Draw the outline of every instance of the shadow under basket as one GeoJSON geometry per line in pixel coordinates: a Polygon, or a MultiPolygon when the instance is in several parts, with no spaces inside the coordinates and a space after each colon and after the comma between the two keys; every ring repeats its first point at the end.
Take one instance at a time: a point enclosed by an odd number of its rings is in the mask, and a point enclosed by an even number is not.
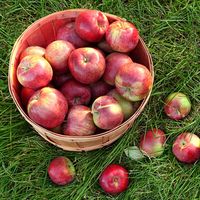
{"type": "MultiPolygon", "coordinates": [[[[79,13],[84,11],[86,9],[72,9],[58,12],[51,14],[38,20],[28,27],[20,36],[15,43],[10,57],[9,68],[8,81],[9,89],[11,96],[19,111],[24,118],[37,132],[40,135],[47,141],[52,144],[64,150],[73,151],[86,151],[98,149],[108,145],[115,141],[124,134],[127,130],[134,122],[134,121],[141,113],[148,101],[151,93],[151,90],[147,97],[143,100],[138,108],[134,114],[127,120],[120,125],[111,130],[100,133],[94,135],[86,136],[69,136],[56,133],[46,129],[37,124],[29,118],[22,106],[20,98],[20,92],[21,86],[17,80],[16,71],[17,67],[19,63],[19,58],[22,51],[27,47],[37,45],[45,48],[48,44],[55,40],[56,40],[56,34],[58,29],[62,26],[68,22],[75,21],[75,19],[79,13]]],[[[152,61],[151,57],[145,44],[141,38],[137,46],[130,54],[130,55],[134,61],[144,65],[149,69],[154,80],[154,73],[152,61]]],[[[105,13],[110,23],[117,20],[125,20],[117,16],[105,13]]]]}

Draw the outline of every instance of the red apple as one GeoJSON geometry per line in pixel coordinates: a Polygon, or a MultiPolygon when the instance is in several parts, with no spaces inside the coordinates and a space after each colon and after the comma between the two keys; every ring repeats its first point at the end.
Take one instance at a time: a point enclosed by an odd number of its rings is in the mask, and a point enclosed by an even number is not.
{"type": "Polygon", "coordinates": [[[45,53],[45,49],[39,46],[29,46],[31,47],[27,47],[21,54],[20,57],[20,61],[25,57],[29,55],[38,55],[44,57],[45,53]]]}
{"type": "Polygon", "coordinates": [[[30,88],[23,87],[21,90],[21,93],[20,93],[22,104],[25,106],[27,106],[27,104],[30,98],[35,92],[36,91],[30,88]]]}
{"type": "Polygon", "coordinates": [[[171,119],[178,120],[182,119],[188,115],[191,109],[191,103],[188,97],[184,94],[179,92],[174,92],[176,93],[171,93],[166,99],[165,101],[164,110],[167,116],[171,118],[171,119]]]}
{"type": "Polygon", "coordinates": [[[124,114],[124,119],[126,120],[136,111],[137,107],[134,103],[127,100],[120,95],[116,90],[117,89],[113,89],[106,94],[109,96],[111,96],[117,100],[121,107],[124,114]]]}
{"type": "Polygon", "coordinates": [[[82,84],[73,79],[71,79],[67,81],[61,86],[60,90],[64,95],[66,98],[68,102],[69,106],[80,105],[86,105],[90,102],[91,96],[91,91],[89,86],[82,84]]]}
{"type": "Polygon", "coordinates": [[[68,59],[68,58],[70,54],[75,48],[71,43],[63,40],[56,40],[48,45],[46,49],[45,58],[48,60],[52,67],[55,73],[60,74],[67,72],[68,64],[67,65],[68,59]]]}
{"type": "Polygon", "coordinates": [[[85,84],[90,84],[95,82],[99,80],[103,74],[105,69],[105,60],[103,55],[97,50],[93,48],[89,47],[84,47],[86,48],[80,48],[75,50],[70,54],[68,62],[69,66],[69,69],[73,77],[78,81],[85,84]]]}
{"type": "Polygon", "coordinates": [[[114,128],[122,123],[124,116],[121,106],[119,104],[113,97],[109,96],[103,96],[99,97],[94,101],[92,105],[92,109],[93,119],[96,126],[102,129],[107,130],[114,128]]]}
{"type": "Polygon", "coordinates": [[[94,124],[90,108],[87,107],[82,105],[78,105],[74,106],[70,109],[68,114],[66,123],[63,124],[64,134],[74,136],[84,136],[93,134],[95,132],[96,128],[94,124]]]}
{"type": "Polygon", "coordinates": [[[53,183],[57,184],[58,185],[65,185],[70,183],[74,180],[75,176],[75,169],[73,164],[68,158],[61,156],[53,159],[50,163],[48,169],[48,174],[53,183]]]}
{"type": "Polygon", "coordinates": [[[75,29],[75,22],[70,22],[66,24],[65,25],[58,29],[57,36],[57,40],[63,40],[67,41],[71,43],[77,48],[84,47],[89,45],[88,42],[87,42],[81,38],[79,36],[76,32],[75,29]]]}
{"type": "Polygon", "coordinates": [[[98,48],[99,48],[105,52],[110,53],[114,52],[113,51],[113,50],[108,44],[104,38],[102,41],[101,41],[97,44],[98,48]]]}
{"type": "Polygon", "coordinates": [[[68,104],[65,98],[61,92],[56,89],[48,87],[44,87],[33,94],[29,100],[28,104],[27,109],[28,114],[31,119],[38,124],[46,128],[54,128],[58,126],[63,122],[68,110],[68,104]]]}
{"type": "Polygon", "coordinates": [[[131,63],[133,62],[131,58],[127,55],[122,53],[119,53],[115,52],[110,54],[106,57],[106,68],[103,77],[104,81],[111,85],[115,85],[115,78],[118,71],[121,67],[122,66],[126,64],[131,63]]]}
{"type": "Polygon", "coordinates": [[[116,88],[120,95],[121,95],[128,100],[133,101],[138,101],[144,99],[148,94],[151,89],[153,84],[153,80],[150,71],[144,66],[140,64],[136,63],[128,63],[130,64],[123,65],[119,70],[116,76],[115,81],[116,88]]]}
{"type": "Polygon", "coordinates": [[[109,25],[109,26],[106,32],[106,40],[108,44],[114,51],[123,52],[129,52],[135,48],[139,40],[139,34],[137,29],[132,23],[125,21],[116,21],[109,25]]]}
{"type": "Polygon", "coordinates": [[[143,153],[145,155],[149,157],[156,157],[162,155],[162,154],[164,150],[164,145],[166,141],[166,137],[164,132],[162,130],[153,128],[155,129],[153,129],[148,131],[144,134],[142,136],[140,140],[140,149],[143,153]]]}
{"type": "Polygon", "coordinates": [[[200,158],[200,138],[196,135],[192,133],[185,132],[181,134],[180,134],[176,139],[173,144],[173,148],[172,149],[173,153],[177,159],[181,162],[188,163],[193,163],[199,160],[200,158]]]}
{"type": "Polygon", "coordinates": [[[46,59],[40,56],[36,55],[31,55],[23,58],[18,66],[17,71],[17,77],[22,86],[30,88],[35,90],[42,87],[46,86],[51,81],[53,74],[53,72],[51,66],[47,61],[46,59]]]}
{"type": "Polygon", "coordinates": [[[75,26],[77,34],[83,39],[90,42],[96,42],[100,41],[103,37],[109,25],[109,23],[107,17],[101,11],[93,10],[88,10],[80,13],[77,17],[75,21],[75,26]]]}
{"type": "Polygon", "coordinates": [[[70,73],[66,74],[68,73],[64,73],[59,75],[54,75],[53,78],[53,82],[56,87],[59,88],[68,80],[72,78],[71,74],[70,73]]]}
{"type": "Polygon", "coordinates": [[[105,95],[110,91],[112,87],[102,80],[100,80],[90,85],[91,90],[92,98],[95,99],[101,96],[105,95]]]}
{"type": "Polygon", "coordinates": [[[112,195],[116,195],[124,191],[128,188],[129,181],[128,172],[125,168],[117,164],[111,164],[107,166],[101,174],[99,179],[99,183],[101,187],[105,192],[110,194],[112,195]]]}

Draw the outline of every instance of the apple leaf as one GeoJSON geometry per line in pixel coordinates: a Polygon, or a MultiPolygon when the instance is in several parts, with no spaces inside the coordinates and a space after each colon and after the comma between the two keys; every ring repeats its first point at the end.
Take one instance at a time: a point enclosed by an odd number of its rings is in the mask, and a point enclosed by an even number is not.
{"type": "Polygon", "coordinates": [[[132,146],[127,148],[124,150],[124,151],[127,157],[133,160],[140,160],[144,158],[145,158],[145,157],[138,147],[136,146],[132,146]]]}

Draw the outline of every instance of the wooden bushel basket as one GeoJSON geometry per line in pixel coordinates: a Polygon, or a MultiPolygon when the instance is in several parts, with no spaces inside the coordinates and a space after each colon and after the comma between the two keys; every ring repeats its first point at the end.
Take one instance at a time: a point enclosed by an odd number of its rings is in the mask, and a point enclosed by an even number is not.
{"type": "MultiPolygon", "coordinates": [[[[18,81],[16,75],[16,70],[19,63],[19,57],[22,51],[29,46],[37,45],[42,47],[46,47],[49,43],[55,40],[57,31],[61,26],[68,22],[74,21],[77,16],[80,12],[84,11],[86,9],[72,9],[58,12],[51,14],[38,20],[28,27],[20,36],[15,43],[10,57],[9,68],[8,80],[9,90],[12,98],[17,107],[21,114],[24,118],[45,140],[54,145],[64,150],[73,151],[87,151],[101,148],[114,142],[126,132],[129,127],[133,124],[135,119],[139,116],[147,103],[151,93],[151,90],[148,95],[141,103],[139,107],[136,111],[128,120],[124,122],[120,125],[111,130],[103,132],[98,134],[87,136],[69,136],[56,133],[46,129],[37,124],[31,120],[24,110],[20,98],[20,92],[21,86],[18,81]]],[[[144,65],[149,69],[154,79],[154,73],[152,61],[151,57],[145,44],[141,38],[136,48],[130,54],[134,61],[140,63],[144,65]]],[[[117,16],[105,13],[110,23],[116,20],[125,20],[117,16]]]]}

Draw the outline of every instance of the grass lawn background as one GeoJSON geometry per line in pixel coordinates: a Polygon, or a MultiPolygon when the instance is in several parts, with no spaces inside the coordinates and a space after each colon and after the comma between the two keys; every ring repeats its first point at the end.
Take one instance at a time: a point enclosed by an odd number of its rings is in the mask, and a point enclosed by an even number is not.
{"type": "Polygon", "coordinates": [[[0,7],[0,132],[0,200],[26,199],[43,200],[49,199],[62,200],[99,200],[109,199],[130,200],[200,200],[200,162],[193,165],[185,165],[176,161],[171,151],[172,143],[178,134],[185,131],[189,131],[200,135],[200,38],[200,0],[161,0],[126,0],[106,0],[98,1],[84,0],[80,1],[76,0],[63,1],[51,0],[47,1],[43,0],[0,0],[0,7]],[[111,146],[96,151],[77,153],[64,151],[45,142],[19,114],[8,92],[7,79],[9,57],[13,44],[20,34],[34,21],[53,12],[66,9],[81,7],[100,10],[121,16],[136,24],[152,55],[155,69],[155,82],[150,100],[142,113],[128,132],[111,146]],[[139,162],[132,161],[125,156],[124,151],[128,146],[137,145],[141,133],[153,127],[161,128],[166,132],[168,140],[164,153],[161,157],[154,159],[145,159],[139,162]],[[128,190],[115,198],[104,194],[98,184],[98,175],[109,163],[118,163],[126,167],[130,173],[130,184],[128,190]],[[50,182],[46,169],[51,159],[60,155],[69,157],[73,162],[77,171],[76,179],[72,184],[62,187],[56,186],[50,182]],[[175,91],[181,91],[189,96],[192,102],[192,111],[186,119],[176,122],[169,119],[163,114],[163,101],[168,94],[175,91]]]}

